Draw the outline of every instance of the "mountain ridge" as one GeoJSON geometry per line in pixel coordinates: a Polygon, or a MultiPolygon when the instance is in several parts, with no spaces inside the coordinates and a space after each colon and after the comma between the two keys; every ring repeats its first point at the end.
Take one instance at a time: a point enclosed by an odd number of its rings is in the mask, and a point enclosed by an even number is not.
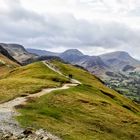
{"type": "Polygon", "coordinates": [[[33,60],[33,61],[38,59],[40,55],[40,57],[50,56],[55,56],[59,57],[65,61],[71,63],[75,65],[79,65],[85,68],[94,74],[95,74],[100,77],[104,77],[105,73],[109,71],[112,72],[117,72],[122,71],[125,69],[126,72],[129,65],[129,68],[128,70],[132,70],[137,69],[137,66],[140,67],[140,61],[135,59],[128,54],[127,52],[123,51],[118,51],[104,54],[96,56],[97,55],[92,56],[86,55],[77,49],[69,49],[61,53],[52,52],[44,50],[34,49],[28,49],[30,48],[25,49],[24,46],[16,44],[10,44],[0,43],[11,55],[13,57],[17,60],[21,62],[26,64],[26,61],[32,62],[32,58],[33,60]],[[132,68],[133,66],[133,69],[130,69],[130,67],[132,68]],[[34,53],[37,52],[37,54],[34,53]],[[101,73],[99,74],[96,73],[101,73]]]}
{"type": "Polygon", "coordinates": [[[58,56],[60,54],[58,53],[57,53],[49,51],[39,49],[27,48],[26,50],[30,53],[37,54],[39,56],[45,56],[43,55],[52,56],[58,56]]]}
{"type": "Polygon", "coordinates": [[[0,44],[0,53],[5,56],[12,61],[17,62],[15,63],[21,64],[11,56],[6,49],[4,49],[0,44]]]}
{"type": "Polygon", "coordinates": [[[36,56],[35,54],[32,54],[27,51],[24,47],[24,46],[17,44],[12,43],[14,44],[10,43],[12,44],[2,43],[0,43],[1,46],[6,50],[7,50],[10,55],[19,62],[22,63],[28,59],[33,58],[37,57],[36,56]]]}
{"type": "Polygon", "coordinates": [[[6,49],[4,49],[0,44],[0,76],[1,76],[5,73],[11,70],[16,67],[20,66],[21,64],[10,55],[6,49]]]}

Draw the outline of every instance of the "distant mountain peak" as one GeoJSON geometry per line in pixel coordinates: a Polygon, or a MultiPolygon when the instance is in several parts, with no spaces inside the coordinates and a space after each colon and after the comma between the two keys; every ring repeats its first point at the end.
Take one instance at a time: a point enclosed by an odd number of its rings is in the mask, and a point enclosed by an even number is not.
{"type": "Polygon", "coordinates": [[[130,56],[128,52],[122,51],[113,51],[115,52],[106,53],[99,56],[110,55],[118,56],[121,55],[126,55],[130,56]]]}
{"type": "Polygon", "coordinates": [[[108,59],[113,59],[126,60],[127,62],[127,59],[135,59],[133,58],[132,58],[128,52],[122,51],[116,51],[114,52],[108,53],[100,55],[101,58],[105,60],[108,59]]]}
{"type": "Polygon", "coordinates": [[[136,67],[134,66],[140,65],[140,61],[137,60],[132,57],[131,56],[130,54],[124,51],[115,51],[117,52],[113,52],[101,55],[100,56],[104,62],[105,63],[111,67],[112,67],[113,70],[115,70],[119,71],[123,69],[126,65],[130,65],[136,67]]]}
{"type": "Polygon", "coordinates": [[[124,51],[115,51],[117,52],[112,52],[112,54],[114,54],[115,56],[115,54],[119,56],[130,56],[131,57],[129,53],[124,51]]]}
{"type": "Polygon", "coordinates": [[[82,52],[77,49],[69,49],[64,52],[62,53],[65,54],[76,55],[80,56],[84,55],[82,52]]]}

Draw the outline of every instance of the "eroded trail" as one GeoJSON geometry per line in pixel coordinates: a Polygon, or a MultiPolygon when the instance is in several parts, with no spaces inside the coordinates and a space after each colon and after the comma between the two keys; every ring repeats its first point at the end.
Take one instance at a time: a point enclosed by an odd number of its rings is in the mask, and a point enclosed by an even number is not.
{"type": "MultiPolygon", "coordinates": [[[[3,131],[7,131],[17,135],[18,134],[19,134],[24,131],[23,130],[18,123],[14,118],[18,114],[15,109],[15,105],[16,106],[26,103],[26,100],[27,102],[28,98],[33,97],[39,97],[43,95],[47,94],[53,91],[60,90],[68,89],[69,88],[73,86],[78,86],[76,85],[82,84],[80,82],[74,79],[71,79],[71,83],[67,84],[65,84],[61,87],[55,88],[50,88],[44,89],[40,92],[33,94],[30,95],[25,97],[19,97],[10,101],[6,102],[2,104],[0,104],[0,129],[3,131]]],[[[43,62],[47,67],[60,74],[64,76],[63,74],[54,68],[44,62],[43,62]]],[[[54,138],[54,140],[57,140],[57,138],[54,138]]]]}

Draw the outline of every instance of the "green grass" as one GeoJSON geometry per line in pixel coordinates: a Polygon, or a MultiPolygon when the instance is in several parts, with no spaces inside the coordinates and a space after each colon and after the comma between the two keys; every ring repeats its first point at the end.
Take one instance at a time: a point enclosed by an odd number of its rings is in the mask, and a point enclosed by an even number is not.
{"type": "Polygon", "coordinates": [[[114,96],[113,99],[111,99],[114,102],[120,105],[125,105],[125,104],[129,106],[131,108],[133,108],[139,111],[136,113],[139,113],[140,115],[140,106],[136,106],[132,101],[132,100],[129,99],[120,94],[119,94],[115,91],[105,86],[96,76],[89,74],[90,73],[79,68],[77,68],[69,64],[65,64],[60,62],[54,61],[53,63],[66,75],[72,74],[74,78],[80,81],[84,84],[94,87],[96,90],[101,91],[105,93],[108,93],[106,97],[109,97],[109,99],[111,98],[109,96],[114,96]]]}
{"type": "Polygon", "coordinates": [[[64,77],[63,77],[56,73],[51,70],[41,62],[37,62],[29,65],[28,66],[20,67],[14,69],[8,73],[2,76],[0,80],[0,102],[4,102],[5,101],[10,100],[18,96],[26,95],[38,92],[39,91],[44,88],[62,86],[60,85],[69,81],[64,77]]]}
{"type": "Polygon", "coordinates": [[[66,90],[59,90],[43,96],[39,98],[34,100],[34,99],[30,101],[19,110],[22,115],[17,118],[21,124],[21,125],[25,127],[30,126],[36,128],[43,128],[49,130],[51,133],[55,134],[65,140],[139,140],[140,136],[140,107],[136,104],[112,90],[103,85],[96,77],[91,75],[87,72],[78,68],[76,68],[70,65],[61,63],[61,62],[54,61],[53,63],[64,73],[67,75],[72,74],[76,79],[80,80],[83,84],[66,90]]]}

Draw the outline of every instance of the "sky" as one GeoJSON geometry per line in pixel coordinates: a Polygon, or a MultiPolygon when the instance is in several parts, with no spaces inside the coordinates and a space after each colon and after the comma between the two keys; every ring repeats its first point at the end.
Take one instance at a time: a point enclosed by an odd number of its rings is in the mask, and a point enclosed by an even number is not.
{"type": "Polygon", "coordinates": [[[91,55],[97,55],[109,52],[118,51],[126,51],[136,58],[140,59],[140,0],[0,0],[0,42],[11,43],[15,43],[22,44],[24,47],[29,48],[44,49],[50,51],[58,52],[62,52],[68,49],[80,49],[83,53],[91,55]]]}

